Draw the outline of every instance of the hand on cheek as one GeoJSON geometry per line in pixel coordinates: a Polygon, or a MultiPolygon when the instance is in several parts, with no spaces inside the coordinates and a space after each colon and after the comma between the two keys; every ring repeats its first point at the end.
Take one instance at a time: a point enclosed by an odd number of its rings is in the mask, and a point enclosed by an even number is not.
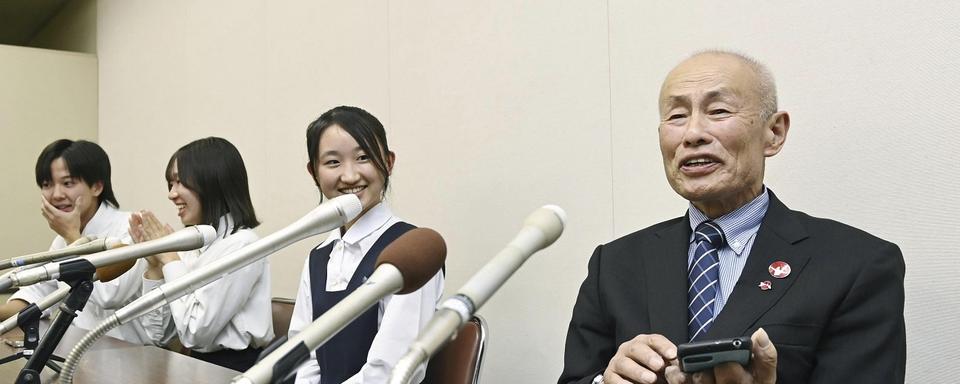
{"type": "Polygon", "coordinates": [[[65,239],[68,245],[81,237],[81,205],[83,197],[79,197],[73,202],[74,208],[71,212],[64,212],[58,209],[54,206],[41,193],[41,214],[47,220],[49,228],[65,239]]]}

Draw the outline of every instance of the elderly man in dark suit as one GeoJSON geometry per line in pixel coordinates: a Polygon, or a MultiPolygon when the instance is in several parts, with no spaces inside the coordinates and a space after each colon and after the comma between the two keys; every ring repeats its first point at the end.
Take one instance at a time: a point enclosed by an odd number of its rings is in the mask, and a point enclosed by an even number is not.
{"type": "Polygon", "coordinates": [[[904,260],[898,246],[841,223],[790,210],[763,183],[765,159],[780,152],[790,126],[789,114],[777,110],[776,91],[770,71],[753,59],[732,52],[712,51],[693,55],[673,69],[662,84],[659,101],[661,119],[659,134],[665,172],[672,189],[691,203],[685,216],[651,226],[596,248],[588,264],[588,276],[582,284],[568,330],[564,369],[558,383],[903,383],[906,348],[904,322],[904,260]],[[753,339],[752,362],[745,366],[729,362],[691,376],[680,371],[677,361],[677,344],[748,335],[753,339]]]}

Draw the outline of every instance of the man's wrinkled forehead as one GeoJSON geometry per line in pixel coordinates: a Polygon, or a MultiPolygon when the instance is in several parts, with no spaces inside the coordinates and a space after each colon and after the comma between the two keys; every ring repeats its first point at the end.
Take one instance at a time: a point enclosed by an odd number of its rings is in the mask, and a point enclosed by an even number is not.
{"type": "Polygon", "coordinates": [[[701,94],[710,97],[721,95],[743,96],[750,89],[756,89],[758,80],[755,73],[740,59],[731,55],[705,53],[690,58],[677,65],[666,77],[661,87],[659,100],[661,108],[683,98],[688,98],[692,95],[701,94]]]}

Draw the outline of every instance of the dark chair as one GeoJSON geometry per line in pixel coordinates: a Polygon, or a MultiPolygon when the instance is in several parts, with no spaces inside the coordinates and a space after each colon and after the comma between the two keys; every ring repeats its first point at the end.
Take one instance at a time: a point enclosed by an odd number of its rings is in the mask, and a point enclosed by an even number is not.
{"type": "Polygon", "coordinates": [[[483,354],[488,331],[484,320],[480,317],[475,315],[472,319],[463,326],[458,333],[456,338],[441,349],[429,360],[425,378],[422,384],[478,384],[483,358],[483,354]]]}
{"type": "Polygon", "coordinates": [[[275,297],[271,301],[271,306],[273,323],[273,327],[275,335],[275,339],[286,336],[288,331],[293,312],[295,301],[291,299],[275,297]]]}

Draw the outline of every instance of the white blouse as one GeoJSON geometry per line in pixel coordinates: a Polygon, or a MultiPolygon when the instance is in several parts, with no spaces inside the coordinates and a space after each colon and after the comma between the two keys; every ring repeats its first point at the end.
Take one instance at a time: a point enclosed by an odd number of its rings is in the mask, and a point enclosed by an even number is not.
{"type": "MultiPolygon", "coordinates": [[[[147,265],[145,260],[139,259],[132,268],[120,276],[108,282],[95,282],[93,292],[84,308],[73,321],[73,325],[88,330],[93,328],[120,308],[140,296],[140,276],[146,271],[147,265]]],[[[107,203],[101,203],[97,211],[84,228],[81,235],[100,238],[107,237],[119,238],[124,243],[131,243],[128,231],[130,213],[121,211],[107,203]]],[[[21,288],[7,300],[17,299],[32,303],[36,302],[57,290],[59,286],[67,286],[66,282],[46,281],[21,288]]],[[[152,342],[143,327],[135,322],[131,322],[112,329],[107,335],[136,344],[146,345],[152,342]]],[[[50,251],[67,247],[66,241],[61,236],[56,236],[50,247],[50,251]]],[[[49,315],[49,308],[44,314],[49,315]]]]}
{"type": "MultiPolygon", "coordinates": [[[[142,316],[139,320],[156,344],[167,344],[175,332],[184,346],[193,350],[208,353],[225,349],[240,350],[264,346],[273,339],[270,287],[270,271],[268,261],[264,258],[249,265],[142,316]]],[[[231,235],[233,220],[227,215],[222,217],[218,226],[218,238],[207,247],[192,251],[178,252],[181,260],[168,263],[162,267],[163,280],[142,279],[142,289],[144,293],[168,281],[172,281],[194,270],[230,254],[258,239],[257,233],[250,229],[241,229],[231,235]]]]}
{"type": "MultiPolygon", "coordinates": [[[[433,315],[443,292],[444,276],[440,271],[417,291],[403,295],[391,295],[378,302],[379,328],[368,353],[366,362],[358,373],[343,383],[356,384],[386,383],[394,366],[404,354],[433,315]]],[[[327,279],[324,283],[327,291],[343,291],[366,253],[389,227],[399,221],[385,204],[381,203],[371,209],[355,222],[341,238],[340,230],[333,231],[317,249],[335,242],[327,267],[327,279]]],[[[314,321],[308,256],[301,273],[301,280],[294,310],[290,325],[289,336],[294,336],[314,321]]],[[[314,352],[311,352],[310,359],[298,369],[296,383],[319,383],[321,372],[314,352]]],[[[419,383],[424,378],[425,366],[421,366],[414,376],[414,382],[419,383]]]]}

